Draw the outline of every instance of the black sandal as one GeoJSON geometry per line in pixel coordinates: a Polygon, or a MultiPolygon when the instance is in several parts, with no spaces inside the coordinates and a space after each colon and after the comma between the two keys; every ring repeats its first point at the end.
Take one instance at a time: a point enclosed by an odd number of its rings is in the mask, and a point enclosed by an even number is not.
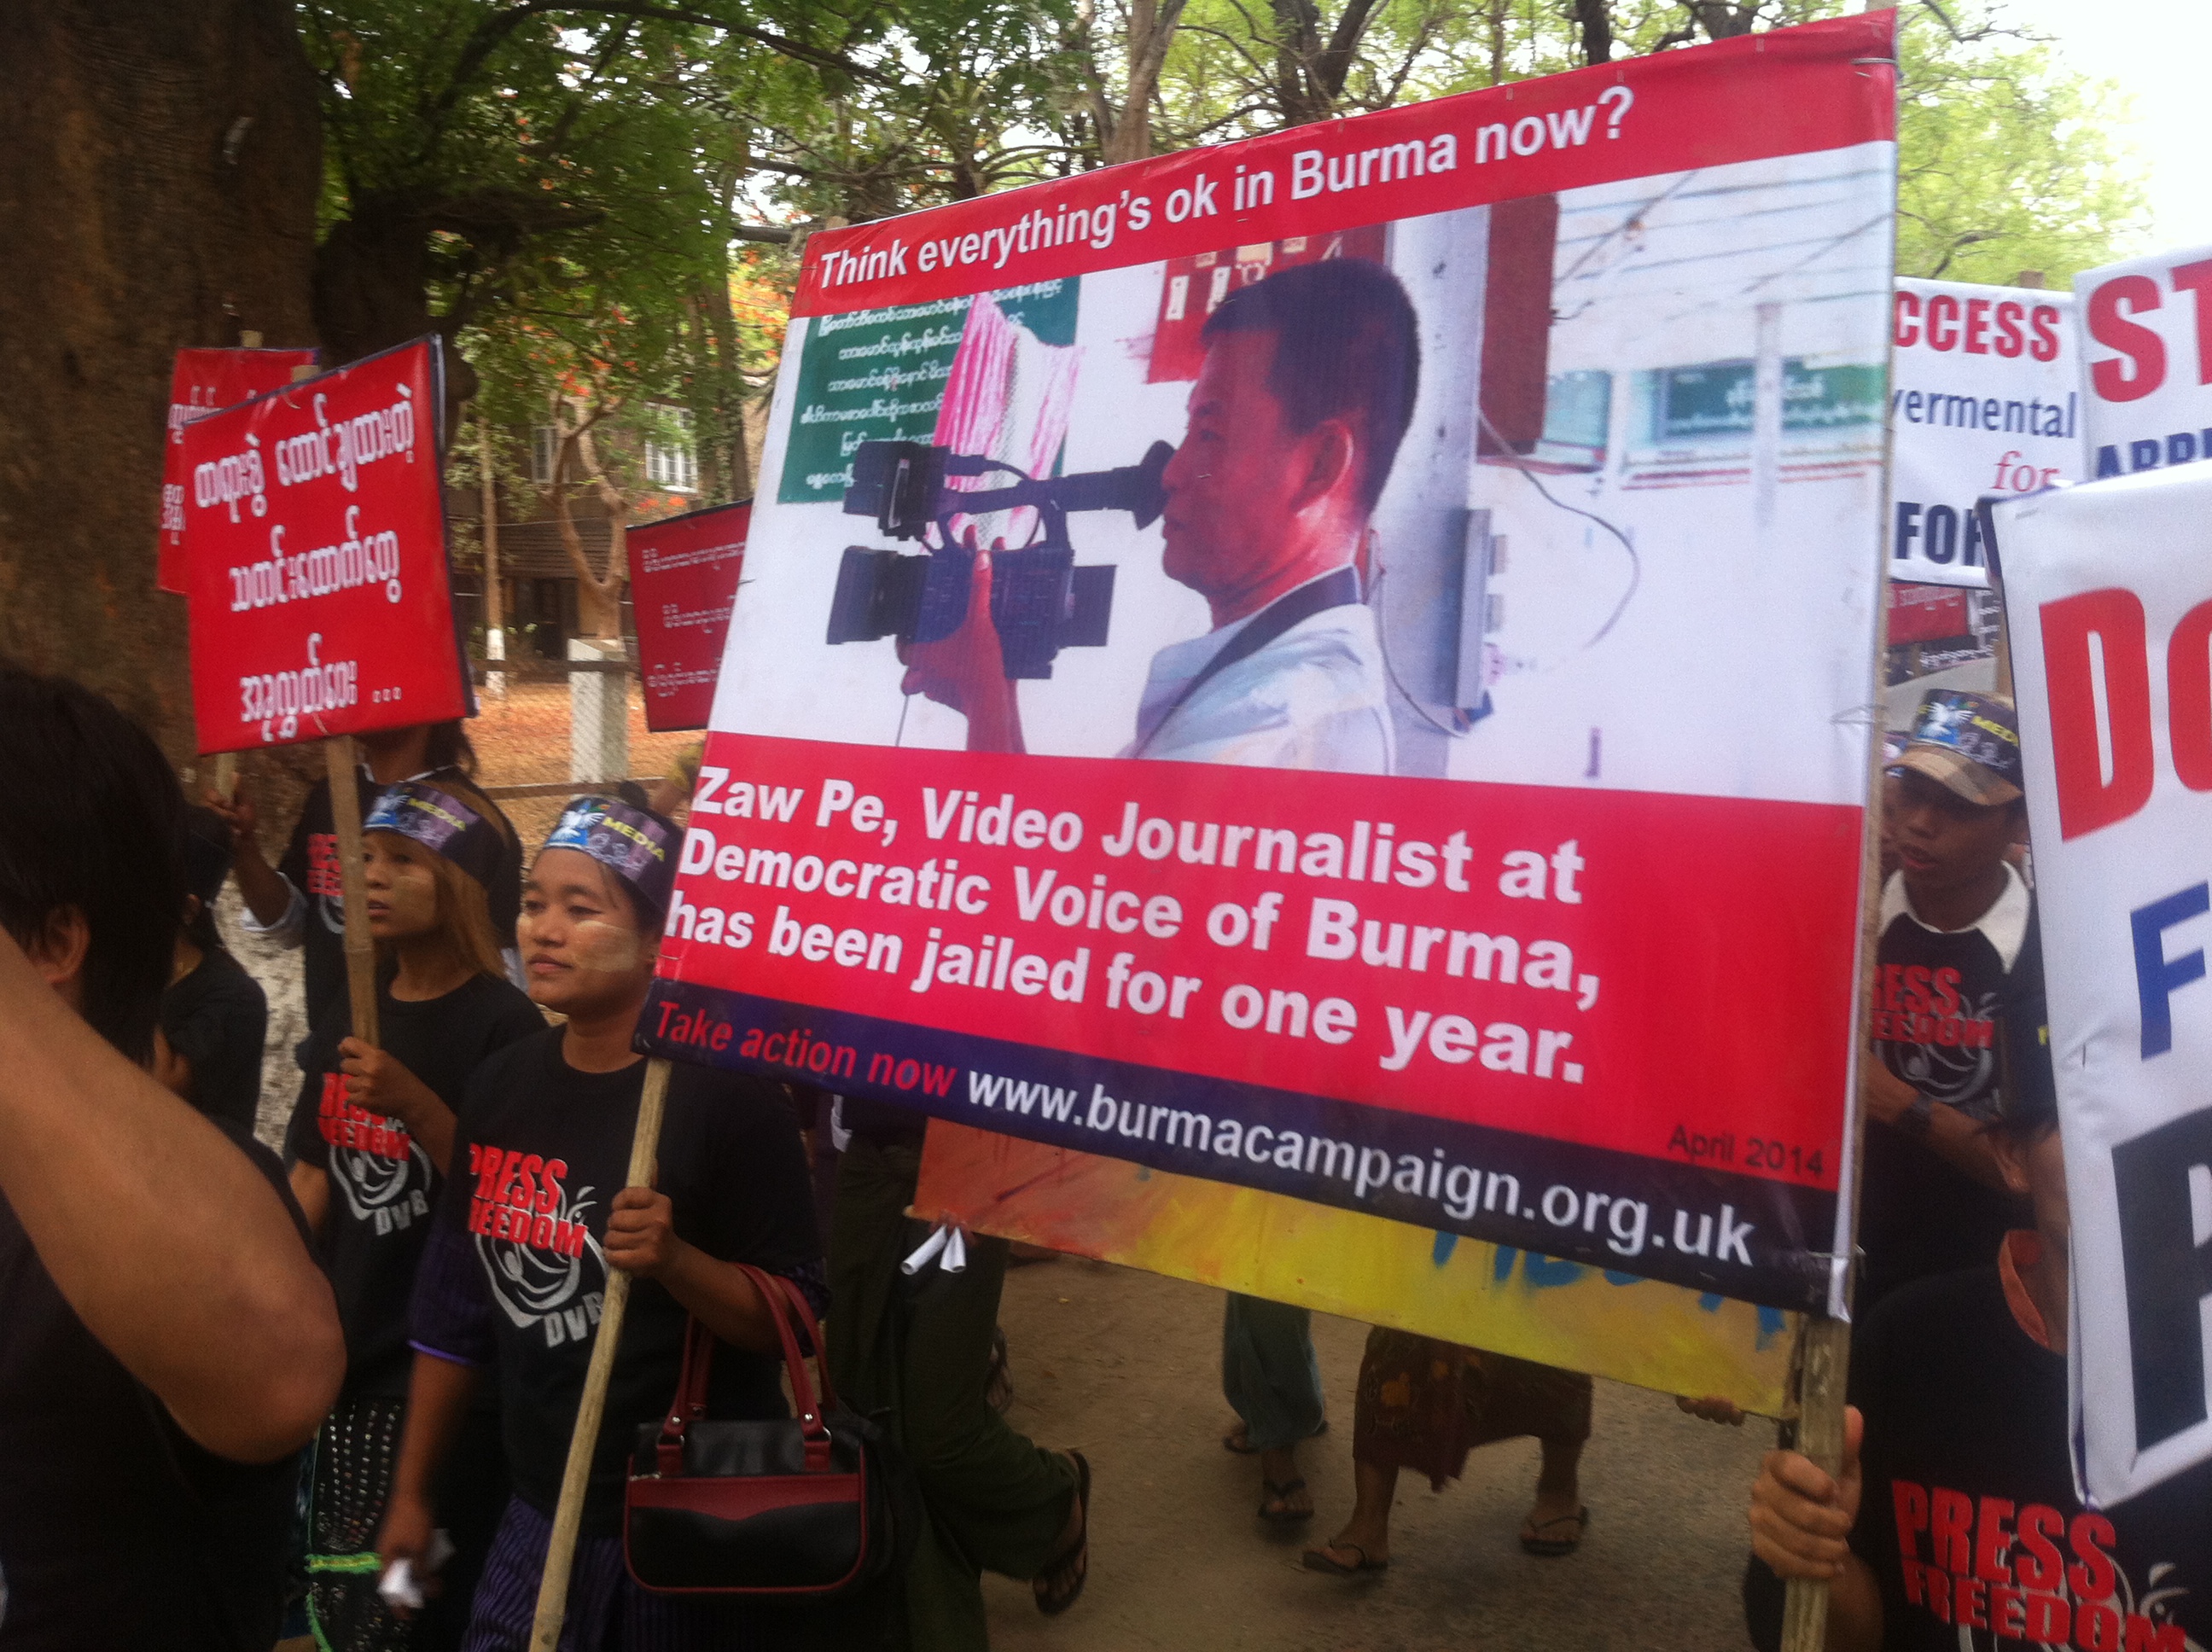
{"type": "Polygon", "coordinates": [[[1303,1478],[1294,1478],[1280,1484],[1262,1478],[1263,1498],[1257,1510],[1258,1518],[1278,1523],[1295,1523],[1311,1519],[1314,1510],[1310,1509],[1301,1510],[1285,1508],[1271,1509],[1270,1504],[1286,1503],[1293,1494],[1306,1490],[1307,1484],[1303,1478]]]}
{"type": "Polygon", "coordinates": [[[1089,1525],[1088,1503],[1091,1486],[1091,1468],[1081,1452],[1072,1450],[1066,1454],[1074,1461],[1079,1471],[1077,1501],[1083,1515],[1079,1534],[1073,1546],[1050,1562],[1034,1581],[1045,1586],[1035,1594],[1039,1612],[1048,1617],[1060,1615],[1076,1603],[1087,1582],[1089,1525]],[[1073,1582],[1063,1594],[1058,1592],[1072,1575],[1073,1582]]]}
{"type": "Polygon", "coordinates": [[[1387,1571],[1390,1564],[1388,1558],[1378,1561],[1371,1559],[1358,1544],[1340,1540],[1319,1549],[1309,1549],[1304,1552],[1303,1564],[1306,1569],[1334,1576],[1350,1577],[1387,1571]],[[1358,1563],[1349,1567],[1334,1558],[1326,1552],[1329,1548],[1348,1550],[1358,1556],[1358,1563]]]}
{"type": "Polygon", "coordinates": [[[1585,1505],[1574,1515],[1557,1517],[1540,1522],[1527,1520],[1518,1541],[1524,1552],[1540,1558],[1562,1558],[1574,1552],[1579,1546],[1586,1532],[1589,1519],[1589,1511],[1585,1505]],[[1571,1525],[1573,1528],[1573,1536],[1565,1538],[1547,1538],[1538,1534],[1555,1527],[1571,1525]]]}

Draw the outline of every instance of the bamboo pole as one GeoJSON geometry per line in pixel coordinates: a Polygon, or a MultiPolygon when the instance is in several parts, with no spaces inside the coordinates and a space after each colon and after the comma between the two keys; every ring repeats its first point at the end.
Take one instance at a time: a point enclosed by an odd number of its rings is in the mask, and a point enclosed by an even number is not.
{"type": "Polygon", "coordinates": [[[346,962],[354,1036],[373,1046],[380,1043],[374,941],[369,930],[363,872],[363,845],[356,743],[350,736],[333,736],[325,740],[328,778],[340,865],[345,925],[343,947],[346,962]]]}
{"type": "MultiPolygon", "coordinates": [[[[556,1652],[563,1627],[574,1552],[626,1308],[631,1276],[619,1270],[608,1269],[601,1314],[573,1432],[536,1607],[531,1652],[556,1652]]],[[[649,1186],[653,1181],[671,1066],[665,1058],[648,1060],[633,1140],[626,1186],[649,1186]]]]}
{"type": "MultiPolygon", "coordinates": [[[[1798,1388],[1796,1450],[1832,1477],[1840,1473],[1844,1448],[1844,1397],[1850,1351],[1850,1322],[1822,1315],[1808,1315],[1801,1322],[1799,1357],[1794,1376],[1798,1388]]],[[[1823,1652],[1830,1594],[1828,1580],[1791,1578],[1786,1584],[1781,1652],[1823,1652]]]]}

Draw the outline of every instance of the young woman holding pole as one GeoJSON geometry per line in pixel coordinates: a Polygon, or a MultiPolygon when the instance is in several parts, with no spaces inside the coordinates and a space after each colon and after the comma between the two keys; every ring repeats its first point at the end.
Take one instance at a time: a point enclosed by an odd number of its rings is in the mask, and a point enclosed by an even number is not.
{"type": "Polygon", "coordinates": [[[818,1308],[826,1299],[805,1163],[792,1114],[772,1084],[699,1068],[647,1062],[630,1047],[652,976],[680,836],[665,818],[608,798],[572,802],[529,873],[518,935],[532,999],[567,1018],[489,1060],[471,1081],[453,1139],[454,1174],[436,1212],[411,1314],[414,1364],[409,1418],[379,1549],[386,1564],[422,1565],[439,1521],[437,1474],[487,1367],[495,1365],[514,1491],[477,1594],[465,1646],[483,1652],[532,1645],[543,1573],[554,1576],[552,1617],[561,1648],[774,1647],[802,1632],[793,1616],[639,1591],[625,1573],[620,1534],[624,1474],[640,1424],[665,1417],[677,1386],[687,1317],[696,1316],[718,1339],[708,1411],[724,1418],[786,1416],[775,1326],[738,1262],[795,1280],[818,1308]],[[604,1384],[586,1381],[602,1332],[613,1333],[604,1384]],[[581,1434],[577,1498],[562,1497],[573,1435],[581,1434]]]}
{"type": "Polygon", "coordinates": [[[317,1230],[347,1332],[347,1382],[320,1436],[310,1513],[309,1615],[320,1643],[356,1650],[458,1646],[471,1591],[506,1497],[496,1415],[488,1404],[461,1421],[441,1512],[456,1552],[443,1568],[441,1598],[416,1623],[401,1621],[379,1597],[373,1540],[382,1518],[403,1419],[411,1362],[405,1317],[432,1211],[450,1166],[456,1111],[471,1074],[495,1051],[544,1028],[543,1016],[506,978],[485,886],[510,853],[510,837],[474,788],[452,780],[397,784],[378,797],[362,828],[368,926],[377,947],[376,1044],[356,1036],[346,992],[338,991],[306,1048],[306,1076],[288,1140],[294,1190],[317,1230]]]}

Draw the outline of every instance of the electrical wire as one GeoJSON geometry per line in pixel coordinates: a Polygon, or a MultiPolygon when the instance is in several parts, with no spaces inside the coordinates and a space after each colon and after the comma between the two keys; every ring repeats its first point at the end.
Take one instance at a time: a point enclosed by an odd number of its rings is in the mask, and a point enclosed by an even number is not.
{"type": "MultiPolygon", "coordinates": [[[[1642,569],[1640,556],[1632,540],[1620,528],[1596,513],[1565,502],[1552,494],[1532,469],[1520,464],[1508,464],[1505,468],[1515,470],[1524,477],[1547,503],[1560,510],[1580,516],[1599,525],[1618,540],[1628,556],[1631,570],[1629,585],[1607,619],[1575,652],[1587,652],[1604,639],[1617,623],[1640,587],[1642,569]]],[[[1511,451],[1478,401],[1475,410],[1478,419],[1500,448],[1511,451]]]]}

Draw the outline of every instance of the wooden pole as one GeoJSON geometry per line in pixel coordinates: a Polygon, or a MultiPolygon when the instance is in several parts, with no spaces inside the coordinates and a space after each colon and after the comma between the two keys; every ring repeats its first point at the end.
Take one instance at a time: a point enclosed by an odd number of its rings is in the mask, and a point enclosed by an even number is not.
{"type": "Polygon", "coordinates": [[[356,744],[350,736],[333,736],[324,742],[341,875],[345,926],[343,947],[347,967],[354,1036],[374,1046],[379,1042],[374,951],[366,908],[362,822],[356,744]]]}
{"type": "MultiPolygon", "coordinates": [[[[576,1418],[537,1603],[531,1646],[532,1652],[556,1652],[563,1626],[574,1552],[626,1307],[631,1276],[611,1267],[607,1273],[602,1310],[576,1418]]],[[[625,1186],[652,1185],[671,1067],[665,1058],[648,1059],[625,1186]]]]}
{"type": "MultiPolygon", "coordinates": [[[[1794,1375],[1798,1387],[1796,1449],[1832,1476],[1840,1473],[1843,1457],[1844,1398],[1849,1357],[1850,1327],[1849,1321],[1810,1315],[1801,1324],[1799,1360],[1794,1375]]],[[[1823,1652],[1831,1585],[1826,1579],[1792,1578],[1786,1584],[1781,1652],[1823,1652]]]]}
{"type": "Polygon", "coordinates": [[[495,449],[490,425],[479,404],[477,411],[484,567],[484,603],[487,663],[487,685],[495,697],[504,697],[507,679],[501,665],[505,659],[503,591],[499,563],[497,494],[494,469],[495,449]]]}

